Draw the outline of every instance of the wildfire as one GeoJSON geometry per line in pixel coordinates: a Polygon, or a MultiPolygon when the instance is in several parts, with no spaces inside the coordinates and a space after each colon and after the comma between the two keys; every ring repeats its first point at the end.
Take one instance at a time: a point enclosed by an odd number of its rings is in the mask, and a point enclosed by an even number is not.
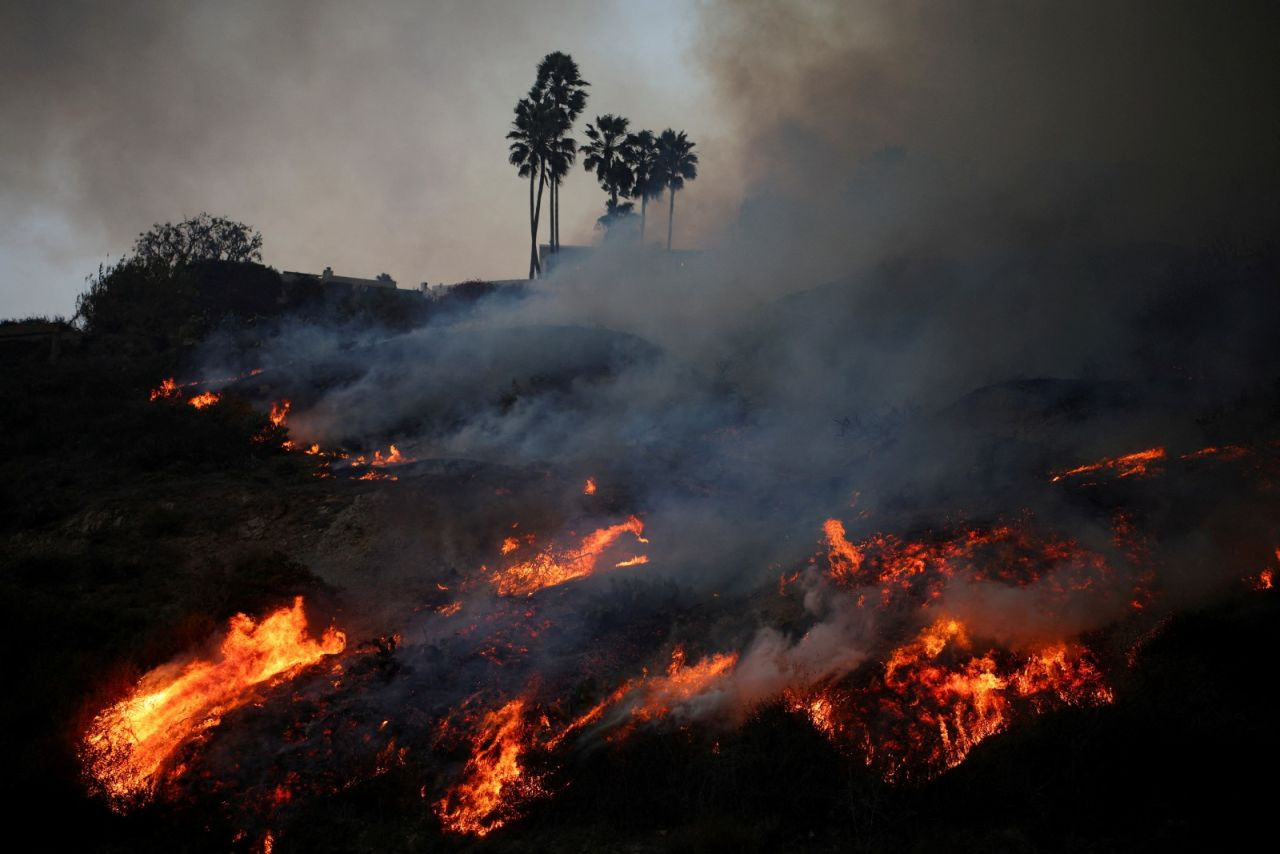
{"type": "Polygon", "coordinates": [[[527,774],[519,761],[528,748],[530,728],[524,721],[526,702],[523,698],[517,698],[486,714],[472,740],[472,752],[464,768],[462,781],[452,788],[435,806],[435,811],[447,831],[483,837],[506,823],[512,816],[513,804],[541,792],[541,780],[527,774]]]}
{"type": "Polygon", "coordinates": [[[882,678],[852,696],[827,687],[810,694],[788,694],[788,707],[805,714],[816,727],[833,739],[851,733],[864,754],[864,762],[877,768],[888,781],[916,775],[932,776],[961,763],[978,743],[1006,729],[1020,713],[1037,713],[1057,706],[1110,703],[1114,697],[1099,671],[1079,645],[1062,642],[1045,646],[1020,658],[993,649],[976,655],[966,627],[960,620],[941,618],[922,629],[914,639],[892,650],[886,660],[882,678]]]}
{"type": "Polygon", "coordinates": [[[197,409],[202,409],[217,403],[221,397],[219,394],[212,392],[204,392],[194,396],[187,401],[189,405],[197,409]]]}
{"type": "Polygon", "coordinates": [[[180,386],[178,386],[173,378],[166,378],[161,382],[160,386],[151,390],[149,400],[154,401],[158,399],[167,399],[179,397],[181,395],[180,386]]]}
{"type": "Polygon", "coordinates": [[[682,647],[676,647],[665,676],[648,680],[642,685],[639,703],[631,709],[633,716],[641,720],[649,720],[670,715],[675,709],[695,698],[705,694],[732,671],[739,657],[736,653],[724,653],[711,655],[692,665],[685,665],[685,654],[682,647]]]}
{"type": "Polygon", "coordinates": [[[1051,477],[1052,482],[1079,475],[1104,471],[1114,472],[1118,477],[1140,476],[1148,473],[1149,467],[1166,457],[1166,450],[1162,447],[1154,447],[1148,449],[1117,457],[1103,459],[1096,462],[1054,473],[1051,477]]]}
{"type": "Polygon", "coordinates": [[[1274,569],[1268,568],[1263,570],[1254,578],[1249,581],[1253,589],[1260,591],[1274,589],[1274,569]]]}
{"type": "Polygon", "coordinates": [[[337,654],[345,648],[345,635],[328,628],[318,642],[308,636],[302,596],[296,598],[291,607],[281,608],[258,622],[243,613],[233,617],[215,658],[165,665],[145,674],[128,697],[97,714],[83,740],[82,758],[93,789],[109,798],[118,809],[149,797],[162,777],[182,774],[182,768],[169,768],[171,758],[183,745],[219,724],[226,713],[248,702],[255,686],[272,680],[290,678],[325,656],[337,654]]]}
{"type": "Polygon", "coordinates": [[[368,458],[363,455],[359,455],[349,464],[353,467],[369,466],[376,467],[383,467],[414,462],[413,458],[406,457],[401,453],[395,444],[391,444],[385,457],[380,450],[375,450],[373,456],[368,458]]]}
{"type": "Polygon", "coordinates": [[[283,427],[286,422],[288,414],[291,408],[291,401],[288,399],[283,399],[277,402],[273,402],[269,414],[269,419],[272,425],[276,427],[283,427]]]}
{"type": "Polygon", "coordinates": [[[594,495],[597,491],[597,486],[594,478],[588,478],[585,483],[583,490],[583,495],[594,495]]]}
{"type": "Polygon", "coordinates": [[[863,553],[847,539],[843,523],[837,519],[828,519],[824,524],[823,528],[828,551],[828,558],[831,576],[835,580],[848,583],[853,582],[861,569],[863,561],[863,553]]]}
{"type": "MultiPolygon", "coordinates": [[[[640,543],[645,543],[643,522],[637,516],[631,516],[624,522],[596,530],[584,537],[576,549],[563,552],[547,549],[539,552],[532,558],[494,573],[490,580],[500,595],[531,595],[538,590],[592,575],[600,558],[624,533],[631,533],[640,543]]],[[[503,554],[513,551],[519,544],[509,537],[503,545],[503,554]]],[[[648,561],[637,557],[618,565],[634,565],[648,561]]]]}
{"type": "Polygon", "coordinates": [[[827,575],[843,586],[879,585],[881,606],[889,604],[896,592],[913,592],[926,604],[938,596],[945,582],[962,571],[974,581],[995,581],[1015,585],[1026,585],[1052,570],[1052,581],[1058,589],[1087,589],[1111,571],[1103,555],[1083,548],[1074,540],[1037,533],[1026,521],[914,540],[905,540],[882,532],[856,544],[847,539],[842,522],[831,518],[824,523],[824,537],[827,547],[827,575]]]}

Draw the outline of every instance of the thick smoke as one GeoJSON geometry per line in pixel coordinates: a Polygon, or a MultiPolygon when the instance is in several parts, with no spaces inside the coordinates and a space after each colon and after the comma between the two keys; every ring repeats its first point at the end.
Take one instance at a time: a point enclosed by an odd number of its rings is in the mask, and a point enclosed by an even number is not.
{"type": "MultiPolygon", "coordinates": [[[[986,521],[1023,512],[1105,554],[1115,546],[1097,508],[1074,505],[1046,483],[1049,469],[1157,443],[1191,448],[1206,439],[1195,417],[1275,377],[1276,260],[1265,245],[1278,222],[1272,7],[1247,3],[1227,16],[1206,4],[778,4],[713,6],[705,21],[708,66],[738,120],[747,201],[703,253],[677,261],[636,247],[609,246],[515,295],[492,296],[467,315],[400,335],[286,327],[252,355],[298,406],[291,426],[300,441],[365,448],[394,441],[417,458],[545,470],[565,486],[590,473],[624,491],[626,511],[643,513],[654,559],[644,572],[702,592],[752,590],[815,553],[823,517],[857,518],[858,532],[936,530],[959,518],[986,521]]],[[[734,688],[744,704],[853,669],[877,648],[876,628],[849,606],[849,596],[808,579],[811,626],[798,639],[759,620],[734,636],[743,653],[734,688]]],[[[1049,583],[978,588],[959,577],[941,599],[983,636],[1019,646],[1094,629],[1119,617],[1129,605],[1113,590],[1055,598],[1049,583]]],[[[209,366],[240,359],[213,346],[209,366]]],[[[1112,579],[1119,591],[1135,581],[1123,570],[1112,579]]]]}

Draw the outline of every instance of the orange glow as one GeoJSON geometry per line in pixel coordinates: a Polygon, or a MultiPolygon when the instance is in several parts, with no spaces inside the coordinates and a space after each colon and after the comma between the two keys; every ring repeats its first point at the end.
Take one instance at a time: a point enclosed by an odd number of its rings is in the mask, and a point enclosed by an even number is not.
{"type": "Polygon", "coordinates": [[[632,710],[632,715],[641,720],[648,720],[669,715],[675,707],[707,692],[732,671],[738,660],[737,653],[715,654],[704,659],[693,665],[685,665],[685,654],[680,646],[673,651],[672,659],[666,676],[649,679],[642,685],[640,701],[632,710]]]}
{"type": "Polygon", "coordinates": [[[827,519],[823,526],[825,539],[828,549],[828,559],[831,577],[838,582],[853,583],[863,565],[863,553],[847,539],[843,523],[836,519],[827,519]]]}
{"type": "MultiPolygon", "coordinates": [[[[644,524],[638,517],[631,516],[625,522],[599,529],[585,536],[576,549],[559,552],[552,549],[543,550],[530,559],[493,573],[490,580],[500,595],[530,595],[539,590],[589,576],[595,571],[598,560],[624,533],[631,533],[640,543],[648,542],[643,538],[644,524]]],[[[504,554],[509,540],[503,542],[504,554]]]]}
{"type": "Polygon", "coordinates": [[[167,378],[162,381],[160,386],[151,390],[149,400],[176,398],[181,395],[180,388],[173,378],[167,378]]]}
{"type": "Polygon", "coordinates": [[[1266,590],[1270,590],[1274,588],[1274,569],[1268,568],[1261,571],[1251,582],[1252,588],[1259,591],[1266,590]]]}
{"type": "Polygon", "coordinates": [[[914,639],[892,650],[886,659],[882,678],[854,694],[829,688],[785,694],[788,708],[806,715],[816,728],[834,739],[849,740],[863,752],[866,764],[874,767],[889,781],[933,776],[961,763],[979,742],[1008,728],[1016,718],[1066,705],[1092,705],[1112,702],[1112,693],[1082,647],[1064,642],[1049,645],[1019,657],[993,649],[976,655],[967,628],[961,621],[943,617],[922,629],[914,639]]]}
{"type": "Polygon", "coordinates": [[[355,480],[368,481],[382,480],[389,481],[398,481],[398,476],[372,470],[368,470],[361,475],[355,480]]]}
{"type": "Polygon", "coordinates": [[[328,628],[318,642],[308,636],[302,597],[297,597],[292,606],[279,609],[258,622],[243,613],[233,617],[216,657],[166,665],[145,674],[128,697],[97,714],[83,740],[82,759],[94,790],[110,799],[119,810],[133,802],[150,798],[160,780],[183,773],[169,765],[177,749],[220,723],[226,713],[250,701],[254,686],[273,680],[288,679],[325,656],[337,654],[345,648],[345,635],[328,628]]]}
{"type": "Polygon", "coordinates": [[[1213,457],[1225,462],[1240,460],[1251,453],[1247,448],[1236,445],[1228,445],[1219,447],[1211,446],[1181,455],[1182,460],[1195,460],[1213,457]]]}
{"type": "Polygon", "coordinates": [[[436,609],[437,613],[445,617],[453,616],[459,612],[462,608],[462,601],[456,601],[451,603],[441,606],[436,609]]]}
{"type": "Polygon", "coordinates": [[[1112,458],[1105,458],[1096,462],[1055,473],[1050,477],[1054,483],[1064,478],[1098,472],[1109,471],[1122,478],[1137,475],[1146,475],[1151,465],[1165,458],[1166,452],[1162,446],[1112,458]]]}
{"type": "Polygon", "coordinates": [[[486,714],[472,741],[472,753],[463,770],[462,781],[452,788],[435,806],[435,811],[447,831],[483,837],[501,826],[511,817],[514,802],[540,792],[540,781],[527,776],[519,760],[527,748],[528,728],[524,721],[526,700],[517,698],[486,714]]]}
{"type": "Polygon", "coordinates": [[[878,585],[881,607],[887,606],[898,593],[910,593],[923,600],[923,608],[939,595],[948,581],[961,573],[973,581],[992,580],[1021,586],[1046,576],[1058,590],[1083,590],[1095,585],[1111,571],[1102,554],[1085,549],[1073,540],[1038,533],[1026,522],[963,531],[942,537],[932,534],[922,540],[903,540],[891,534],[877,534],[856,544],[849,541],[839,520],[831,519],[823,525],[828,551],[827,577],[843,585],[878,585]]]}
{"type": "Polygon", "coordinates": [[[282,427],[286,424],[287,417],[291,407],[291,401],[287,399],[282,399],[281,401],[273,403],[270,410],[269,417],[271,424],[276,427],[282,427]]]}
{"type": "Polygon", "coordinates": [[[646,564],[650,561],[647,555],[638,555],[622,561],[615,563],[615,568],[621,568],[646,564]]]}
{"type": "Polygon", "coordinates": [[[372,457],[367,457],[359,454],[350,464],[352,468],[364,466],[380,467],[404,464],[414,462],[414,458],[404,456],[395,445],[391,444],[386,456],[379,450],[375,450],[372,457]]]}
{"type": "Polygon", "coordinates": [[[204,392],[194,396],[187,401],[189,405],[197,409],[202,409],[212,405],[220,400],[220,395],[213,392],[204,392]]]}
{"type": "Polygon", "coordinates": [[[597,491],[597,486],[595,480],[592,478],[588,478],[585,483],[583,490],[583,494],[588,495],[594,495],[597,491]]]}

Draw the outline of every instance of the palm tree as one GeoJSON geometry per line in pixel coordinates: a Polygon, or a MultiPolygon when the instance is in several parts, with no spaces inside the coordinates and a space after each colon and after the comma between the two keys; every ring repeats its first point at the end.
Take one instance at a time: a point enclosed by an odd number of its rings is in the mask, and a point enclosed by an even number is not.
{"type": "Polygon", "coordinates": [[[555,140],[559,137],[562,125],[560,112],[544,97],[539,97],[535,87],[528,97],[517,102],[512,129],[506,136],[511,140],[509,162],[518,167],[518,176],[529,178],[529,208],[531,229],[530,280],[541,272],[537,243],[537,236],[543,190],[548,176],[549,162],[556,154],[555,140]],[[537,189],[535,202],[535,182],[537,189]]]}
{"type": "Polygon", "coordinates": [[[667,243],[667,250],[671,251],[675,193],[683,188],[686,180],[691,181],[697,178],[698,156],[691,151],[696,144],[688,139],[684,130],[678,133],[669,128],[663,131],[658,141],[659,152],[654,177],[664,187],[669,190],[669,213],[667,243]]]}
{"type": "Polygon", "coordinates": [[[560,245],[559,232],[559,185],[574,163],[576,152],[576,141],[567,136],[574,123],[585,107],[586,99],[585,88],[591,85],[581,78],[577,63],[567,54],[557,51],[546,55],[537,68],[535,91],[543,93],[562,114],[564,121],[564,128],[557,140],[558,156],[551,164],[550,175],[550,244],[553,251],[557,251],[560,245]]]}
{"type": "Polygon", "coordinates": [[[594,171],[601,186],[610,196],[607,211],[614,212],[619,210],[618,197],[629,195],[633,179],[632,173],[628,164],[627,133],[628,119],[610,114],[597,117],[595,126],[589,123],[585,131],[588,142],[581,150],[584,156],[583,163],[585,171],[594,171]]]}
{"type": "Polygon", "coordinates": [[[630,134],[627,139],[628,164],[632,172],[632,195],[641,199],[640,243],[644,244],[645,226],[648,200],[660,198],[663,191],[663,184],[655,178],[655,172],[659,150],[657,139],[651,130],[643,130],[635,134],[630,134]]]}

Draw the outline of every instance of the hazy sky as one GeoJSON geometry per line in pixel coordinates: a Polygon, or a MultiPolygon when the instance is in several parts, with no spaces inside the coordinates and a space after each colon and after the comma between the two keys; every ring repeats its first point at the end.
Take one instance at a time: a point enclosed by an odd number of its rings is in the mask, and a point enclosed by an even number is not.
{"type": "MultiPolygon", "coordinates": [[[[1280,5],[1270,0],[1035,0],[549,0],[545,2],[264,0],[0,0],[0,316],[72,312],[76,295],[99,262],[120,256],[150,224],[207,211],[252,223],[265,235],[264,261],[278,268],[371,276],[388,271],[403,287],[476,277],[515,278],[527,271],[527,187],[507,162],[506,136],[514,104],[529,89],[538,60],[553,49],[571,52],[592,84],[584,122],[608,111],[627,115],[637,127],[685,129],[698,144],[700,175],[677,200],[676,244],[706,248],[723,234],[736,268],[722,277],[735,295],[754,277],[776,291],[806,287],[894,257],[966,251],[990,254],[1070,240],[1075,250],[1110,241],[1198,244],[1271,243],[1280,224],[1280,62],[1280,5]]],[[[568,243],[590,241],[605,198],[592,177],[576,169],[563,192],[563,238],[568,243]]],[[[665,230],[665,205],[658,204],[650,225],[656,238],[665,230]]]]}
{"type": "MultiPolygon", "coordinates": [[[[553,49],[571,53],[592,85],[584,122],[604,112],[622,113],[640,127],[685,129],[699,143],[705,181],[692,184],[677,204],[677,243],[696,241],[715,211],[733,203],[713,190],[732,156],[723,142],[731,136],[695,54],[702,25],[695,0],[561,0],[529,2],[379,0],[360,4],[319,0],[276,2],[57,2],[0,0],[0,108],[6,140],[0,150],[0,316],[73,312],[74,298],[99,262],[120,256],[149,225],[206,210],[251,223],[264,234],[264,261],[280,268],[364,276],[389,271],[402,287],[474,277],[509,278],[525,274],[528,253],[527,188],[506,160],[506,134],[515,102],[531,85],[536,61],[553,49]]],[[[566,243],[591,241],[604,198],[592,177],[578,168],[563,189],[562,231],[566,243]]],[[[655,236],[666,225],[664,204],[651,221],[655,236]]]]}

